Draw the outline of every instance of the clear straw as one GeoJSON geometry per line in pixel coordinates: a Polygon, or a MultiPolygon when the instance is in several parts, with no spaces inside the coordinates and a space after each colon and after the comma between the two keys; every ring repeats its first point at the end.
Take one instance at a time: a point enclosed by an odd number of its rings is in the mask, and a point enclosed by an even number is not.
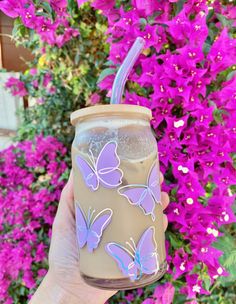
{"type": "Polygon", "coordinates": [[[121,101],[124,89],[125,84],[129,74],[142,50],[143,50],[145,44],[145,40],[141,37],[137,37],[134,43],[128,53],[125,59],[119,69],[116,75],[113,85],[112,90],[112,94],[110,103],[113,104],[117,104],[121,103],[121,101]]]}

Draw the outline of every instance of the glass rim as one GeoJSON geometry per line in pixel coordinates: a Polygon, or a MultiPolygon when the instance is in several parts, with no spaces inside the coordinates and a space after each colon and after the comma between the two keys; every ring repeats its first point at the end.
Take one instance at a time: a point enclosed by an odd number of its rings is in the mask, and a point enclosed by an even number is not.
{"type": "Polygon", "coordinates": [[[123,104],[109,104],[107,105],[98,105],[80,109],[71,113],[70,117],[71,123],[74,127],[77,123],[92,117],[93,117],[105,115],[111,115],[123,116],[128,114],[129,115],[135,117],[140,117],[143,119],[150,121],[152,118],[152,114],[151,110],[145,107],[137,105],[123,104]]]}

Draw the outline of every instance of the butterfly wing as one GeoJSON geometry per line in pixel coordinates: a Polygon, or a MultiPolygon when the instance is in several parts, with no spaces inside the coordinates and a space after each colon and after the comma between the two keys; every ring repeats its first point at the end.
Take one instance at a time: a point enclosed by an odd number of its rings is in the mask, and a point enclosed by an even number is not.
{"type": "Polygon", "coordinates": [[[155,161],[150,171],[148,179],[148,186],[151,191],[154,198],[156,202],[156,203],[160,203],[161,201],[160,181],[159,176],[159,170],[158,163],[159,162],[155,161]]]}
{"type": "Polygon", "coordinates": [[[108,142],[103,148],[100,153],[96,162],[96,168],[99,179],[104,187],[109,188],[114,188],[120,185],[122,181],[123,173],[119,168],[120,162],[119,156],[117,154],[117,143],[115,142],[108,142]]]}
{"type": "Polygon", "coordinates": [[[151,226],[145,231],[141,237],[137,246],[137,250],[135,256],[135,260],[140,266],[140,270],[142,274],[151,274],[155,273],[159,270],[159,266],[157,249],[157,245],[155,239],[155,230],[154,226],[151,226]]]}
{"type": "Polygon", "coordinates": [[[78,239],[79,248],[83,248],[87,241],[88,232],[88,228],[85,216],[83,212],[78,203],[76,203],[75,207],[76,225],[77,241],[78,239]]]}
{"type": "Polygon", "coordinates": [[[109,224],[113,213],[111,209],[107,208],[100,212],[94,219],[92,223],[89,228],[87,243],[88,248],[89,252],[91,252],[95,249],[97,248],[102,236],[103,232],[105,229],[109,224]]]}
{"type": "Polygon", "coordinates": [[[115,243],[108,243],[105,248],[107,253],[117,262],[119,268],[125,276],[129,276],[132,281],[136,280],[138,275],[138,268],[136,264],[134,263],[134,259],[132,255],[126,248],[119,244],[115,243]]]}
{"type": "Polygon", "coordinates": [[[154,221],[155,217],[154,212],[155,206],[155,202],[152,196],[151,192],[146,185],[128,185],[126,186],[120,187],[118,190],[119,193],[127,198],[130,203],[130,204],[138,206],[142,209],[145,215],[151,215],[154,221]]]}
{"type": "Polygon", "coordinates": [[[99,181],[96,174],[94,170],[86,160],[79,156],[76,156],[76,163],[80,171],[87,186],[88,187],[93,191],[97,190],[99,185],[99,181]]]}

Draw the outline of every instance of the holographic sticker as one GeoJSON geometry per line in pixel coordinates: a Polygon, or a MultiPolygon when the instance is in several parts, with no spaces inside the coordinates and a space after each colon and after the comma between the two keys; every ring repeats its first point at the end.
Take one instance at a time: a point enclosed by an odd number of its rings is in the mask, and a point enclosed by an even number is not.
{"type": "Polygon", "coordinates": [[[139,241],[137,247],[134,241],[131,237],[130,239],[132,243],[126,242],[129,246],[131,250],[128,249],[121,245],[114,242],[108,243],[105,248],[107,253],[117,262],[118,266],[122,272],[124,276],[129,277],[131,281],[136,281],[140,279],[143,274],[156,274],[159,269],[158,255],[157,250],[157,245],[155,239],[155,229],[152,225],[144,232],[139,241]]]}
{"type": "Polygon", "coordinates": [[[76,163],[81,173],[86,184],[92,191],[96,191],[99,187],[100,183],[104,188],[115,188],[121,184],[122,182],[123,173],[121,169],[119,169],[120,161],[119,157],[117,154],[117,142],[111,141],[106,144],[102,149],[99,154],[97,159],[95,163],[94,155],[90,149],[91,158],[90,158],[91,164],[84,159],[80,155],[76,156],[76,163]]]}
{"type": "Polygon", "coordinates": [[[91,207],[89,210],[87,220],[83,211],[77,202],[75,206],[76,216],[76,230],[79,247],[79,248],[83,248],[86,244],[87,242],[87,247],[89,252],[93,252],[93,250],[97,248],[100,242],[103,232],[109,224],[111,220],[113,212],[111,209],[107,208],[98,213],[92,221],[93,214],[96,213],[94,209],[91,213],[91,207]]]}
{"type": "Polygon", "coordinates": [[[137,184],[133,184],[124,186],[119,188],[118,190],[119,194],[123,195],[124,196],[128,199],[129,203],[133,205],[138,206],[142,209],[145,215],[151,215],[153,221],[155,220],[155,216],[154,211],[156,202],[157,203],[161,203],[161,197],[159,177],[159,171],[157,163],[157,161],[155,161],[150,170],[147,181],[147,185],[137,184]]]}

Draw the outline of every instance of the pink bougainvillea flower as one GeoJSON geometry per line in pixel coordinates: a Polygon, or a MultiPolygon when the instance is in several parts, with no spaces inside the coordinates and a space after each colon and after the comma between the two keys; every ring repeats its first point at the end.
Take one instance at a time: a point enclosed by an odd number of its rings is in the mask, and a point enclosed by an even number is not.
{"type": "Polygon", "coordinates": [[[219,36],[213,44],[208,54],[207,59],[211,62],[210,69],[212,78],[214,79],[218,73],[224,70],[234,64],[235,64],[236,60],[236,40],[234,39],[229,38],[226,27],[225,27],[219,36]],[[230,56],[226,55],[230,53],[230,56]]]}
{"type": "Polygon", "coordinates": [[[52,77],[51,72],[50,74],[49,72],[45,74],[43,78],[43,86],[46,87],[47,87],[50,82],[52,81],[52,77]]]}
{"type": "Polygon", "coordinates": [[[83,4],[89,1],[90,0],[77,0],[78,5],[79,7],[83,4]]]}
{"type": "MultiPolygon", "coordinates": [[[[128,11],[124,11],[121,7],[120,12],[119,20],[115,23],[115,27],[112,32],[112,35],[116,35],[117,31],[117,29],[119,34],[123,33],[118,29],[121,29],[124,31],[131,32],[135,30],[140,28],[140,23],[138,20],[138,18],[139,16],[137,11],[133,9],[128,11]]],[[[111,32],[110,31],[109,28],[107,33],[111,32]]]]}
{"type": "Polygon", "coordinates": [[[186,102],[189,100],[191,91],[191,87],[187,85],[184,84],[187,82],[181,79],[177,79],[179,80],[176,80],[176,86],[174,87],[169,87],[168,90],[170,93],[170,98],[175,98],[173,97],[179,96],[183,98],[186,102]]]}
{"type": "Polygon", "coordinates": [[[126,300],[130,302],[134,300],[135,298],[133,293],[128,293],[125,297],[126,300]]]}
{"type": "Polygon", "coordinates": [[[92,6],[103,11],[108,11],[112,9],[115,5],[115,0],[96,0],[92,1],[92,6]]]}
{"type": "Polygon", "coordinates": [[[32,81],[33,86],[34,88],[38,88],[39,84],[38,80],[36,79],[32,81]]]}
{"type": "Polygon", "coordinates": [[[30,75],[34,76],[37,75],[37,69],[35,68],[33,68],[29,70],[30,75]]]}
{"type": "Polygon", "coordinates": [[[5,84],[6,88],[10,89],[12,94],[15,96],[17,95],[22,97],[28,94],[26,89],[25,86],[24,82],[16,78],[12,77],[10,77],[5,84]]]}
{"type": "Polygon", "coordinates": [[[188,14],[197,13],[207,13],[208,9],[208,6],[206,1],[198,0],[190,0],[186,2],[184,6],[186,11],[188,14]]]}
{"type": "Polygon", "coordinates": [[[24,6],[20,9],[18,9],[18,11],[24,25],[29,28],[34,29],[36,21],[37,17],[38,18],[35,14],[35,6],[31,3],[30,5],[24,6]]]}
{"type": "Polygon", "coordinates": [[[186,64],[187,62],[187,65],[194,66],[195,67],[197,62],[200,62],[204,60],[204,56],[203,51],[199,48],[195,46],[190,45],[192,44],[188,44],[183,47],[178,49],[177,48],[177,52],[182,55],[180,59],[185,58],[185,62],[182,61],[183,64],[186,64]]]}
{"type": "MultiPolygon", "coordinates": [[[[61,9],[66,8],[68,3],[67,4],[67,0],[50,0],[50,4],[54,9],[59,8],[61,9]]],[[[83,1],[84,0],[79,0],[77,1],[78,3],[83,1]]],[[[84,2],[86,2],[85,0],[84,2]]]]}
{"type": "Polygon", "coordinates": [[[175,295],[175,290],[174,286],[170,283],[164,283],[166,284],[161,285],[163,284],[157,285],[157,286],[154,291],[154,294],[153,294],[156,300],[155,304],[156,303],[165,304],[169,304],[173,303],[174,293],[175,295]]]}
{"type": "Polygon", "coordinates": [[[100,102],[101,98],[101,96],[99,94],[95,93],[93,93],[90,97],[90,101],[92,105],[94,105],[100,102]]]}
{"type": "MultiPolygon", "coordinates": [[[[99,85],[101,89],[105,90],[112,87],[113,82],[115,77],[115,75],[111,74],[113,75],[110,75],[101,81],[99,85]]],[[[107,96],[109,96],[110,98],[111,94],[111,88],[108,92],[107,96]]]]}
{"type": "Polygon", "coordinates": [[[37,273],[40,279],[41,278],[42,278],[46,275],[47,271],[46,269],[40,269],[40,271],[39,269],[37,273]]]}
{"type": "Polygon", "coordinates": [[[133,4],[137,9],[145,14],[145,16],[148,16],[152,14],[160,8],[160,6],[157,1],[153,0],[132,0],[133,4]]]}
{"type": "Polygon", "coordinates": [[[197,46],[201,43],[203,44],[205,41],[208,35],[208,28],[206,22],[207,12],[205,12],[201,11],[200,13],[196,15],[191,25],[190,31],[188,34],[188,36],[190,40],[193,45],[197,46]]]}
{"type": "Polygon", "coordinates": [[[182,275],[187,272],[189,272],[193,269],[194,265],[193,259],[192,261],[190,257],[183,249],[178,249],[180,250],[176,250],[175,255],[173,258],[173,265],[175,266],[174,275],[174,279],[176,279],[182,275]]]}
{"type": "Polygon", "coordinates": [[[138,105],[143,106],[149,108],[150,108],[151,102],[147,98],[140,96],[136,95],[138,94],[133,93],[129,93],[127,92],[125,96],[125,103],[138,105]]]}
{"type": "Polygon", "coordinates": [[[156,304],[156,301],[155,300],[151,298],[149,298],[145,299],[142,303],[143,304],[156,304]]]}
{"type": "Polygon", "coordinates": [[[137,36],[143,37],[144,38],[146,43],[145,48],[148,48],[152,46],[157,47],[159,50],[160,48],[159,46],[158,48],[159,41],[159,37],[157,32],[157,28],[148,24],[147,24],[143,30],[142,31],[138,30],[135,31],[137,36]]]}
{"type": "Polygon", "coordinates": [[[192,274],[190,275],[186,275],[186,279],[187,283],[186,287],[181,288],[180,291],[182,293],[187,293],[187,297],[190,299],[196,298],[196,297],[199,293],[204,294],[209,294],[209,292],[205,290],[202,286],[202,281],[198,279],[198,275],[196,274],[192,274]]]}
{"type": "Polygon", "coordinates": [[[174,39],[176,41],[182,41],[186,39],[186,34],[187,36],[190,31],[191,24],[186,14],[186,12],[184,8],[181,12],[170,21],[167,21],[166,23],[168,27],[168,31],[174,39]]]}
{"type": "Polygon", "coordinates": [[[19,15],[18,10],[25,1],[19,0],[21,1],[9,0],[4,0],[0,2],[0,9],[3,13],[12,18],[17,18],[19,15]]]}

